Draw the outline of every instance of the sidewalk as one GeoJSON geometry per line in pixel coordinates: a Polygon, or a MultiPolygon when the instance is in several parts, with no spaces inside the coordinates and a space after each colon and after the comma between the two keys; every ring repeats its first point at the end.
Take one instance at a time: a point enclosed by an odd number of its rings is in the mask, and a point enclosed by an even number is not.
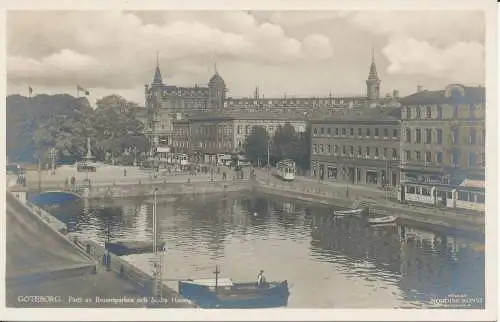
{"type": "Polygon", "coordinates": [[[478,212],[459,209],[442,209],[434,207],[417,204],[402,204],[397,201],[397,195],[395,191],[385,191],[376,186],[359,185],[326,181],[319,182],[315,179],[299,176],[293,182],[286,182],[281,180],[266,172],[259,169],[257,172],[257,180],[262,184],[271,184],[274,186],[294,190],[298,192],[331,198],[349,200],[355,203],[367,205],[378,205],[395,209],[402,211],[417,211],[422,213],[433,214],[437,212],[444,215],[455,217],[471,216],[484,218],[484,214],[478,212]]]}

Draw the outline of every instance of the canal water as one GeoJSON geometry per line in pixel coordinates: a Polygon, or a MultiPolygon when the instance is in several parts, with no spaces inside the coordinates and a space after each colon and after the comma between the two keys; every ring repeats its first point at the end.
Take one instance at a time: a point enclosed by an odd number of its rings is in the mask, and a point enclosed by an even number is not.
{"type": "MultiPolygon", "coordinates": [[[[216,265],[220,268],[222,277],[229,277],[236,281],[254,281],[262,268],[267,280],[288,280],[291,292],[288,308],[442,308],[450,301],[460,302],[460,308],[484,308],[485,272],[484,238],[459,231],[445,231],[408,222],[386,226],[370,227],[363,218],[334,218],[329,207],[255,194],[240,194],[193,196],[159,198],[157,206],[159,226],[159,238],[167,243],[164,273],[169,285],[176,288],[178,278],[213,278],[216,265]]],[[[113,240],[152,240],[152,203],[150,199],[129,198],[110,201],[75,200],[51,207],[50,211],[67,224],[70,232],[74,232],[104,243],[108,235],[113,240]]],[[[151,253],[123,256],[128,261],[148,272],[152,272],[151,253]]]]}

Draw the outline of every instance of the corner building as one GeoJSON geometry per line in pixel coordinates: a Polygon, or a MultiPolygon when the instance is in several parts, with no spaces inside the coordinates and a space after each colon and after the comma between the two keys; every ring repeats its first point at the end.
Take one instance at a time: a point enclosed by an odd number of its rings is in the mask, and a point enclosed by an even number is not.
{"type": "Polygon", "coordinates": [[[400,109],[370,108],[372,109],[346,110],[332,115],[326,120],[311,120],[311,128],[312,132],[311,139],[311,175],[321,180],[327,180],[357,184],[384,185],[395,186],[399,185],[399,169],[400,161],[399,157],[400,135],[400,109]]]}

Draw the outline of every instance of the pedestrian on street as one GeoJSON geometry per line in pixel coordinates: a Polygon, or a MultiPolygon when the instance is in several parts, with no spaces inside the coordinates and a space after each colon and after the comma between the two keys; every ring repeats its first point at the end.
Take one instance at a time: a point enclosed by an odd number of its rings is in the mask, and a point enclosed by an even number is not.
{"type": "Polygon", "coordinates": [[[125,178],[127,175],[127,171],[128,170],[124,169],[124,174],[125,178]]]}

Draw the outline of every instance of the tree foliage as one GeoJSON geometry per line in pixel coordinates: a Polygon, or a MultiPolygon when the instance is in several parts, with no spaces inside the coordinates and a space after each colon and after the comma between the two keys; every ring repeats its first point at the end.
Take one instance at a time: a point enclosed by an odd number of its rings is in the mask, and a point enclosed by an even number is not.
{"type": "Polygon", "coordinates": [[[7,96],[6,104],[7,124],[7,154],[12,161],[34,162],[39,158],[46,159],[49,149],[56,148],[58,155],[58,160],[62,162],[72,162],[80,159],[86,154],[87,146],[87,137],[91,137],[91,146],[93,155],[102,160],[106,152],[117,154],[122,153],[125,149],[136,148],[135,151],[144,151],[147,147],[147,139],[142,133],[143,125],[135,116],[136,105],[117,95],[107,96],[97,101],[97,108],[93,110],[86,98],[76,98],[69,95],[38,95],[32,98],[28,98],[18,95],[7,96]]]}
{"type": "Polygon", "coordinates": [[[279,161],[285,159],[290,159],[294,160],[299,168],[306,171],[309,167],[310,147],[310,130],[308,125],[305,132],[303,133],[296,132],[293,126],[289,122],[282,126],[279,126],[273,137],[272,143],[271,164],[275,164],[279,161]]]}
{"type": "Polygon", "coordinates": [[[267,153],[268,145],[269,141],[269,137],[268,133],[264,127],[260,126],[254,126],[252,131],[247,137],[245,141],[244,146],[245,152],[247,157],[251,162],[256,163],[259,159],[262,160],[266,157],[267,153]]]}

